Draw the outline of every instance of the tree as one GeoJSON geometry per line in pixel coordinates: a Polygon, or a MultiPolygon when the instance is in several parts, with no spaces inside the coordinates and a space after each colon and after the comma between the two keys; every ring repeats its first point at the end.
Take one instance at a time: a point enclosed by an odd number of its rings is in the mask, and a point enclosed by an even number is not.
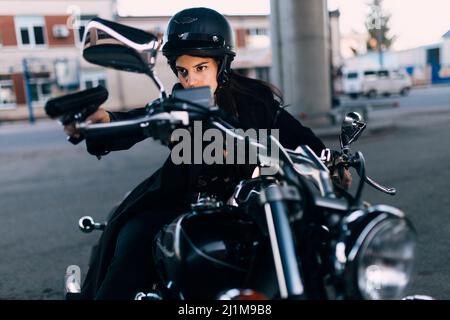
{"type": "Polygon", "coordinates": [[[392,15],[383,12],[382,7],[382,0],[373,0],[373,2],[368,4],[371,9],[367,17],[366,23],[366,27],[368,31],[369,35],[369,39],[366,44],[368,51],[375,51],[377,50],[381,52],[382,50],[389,49],[395,40],[395,36],[388,37],[390,36],[388,34],[390,30],[389,25],[389,21],[392,15]]]}

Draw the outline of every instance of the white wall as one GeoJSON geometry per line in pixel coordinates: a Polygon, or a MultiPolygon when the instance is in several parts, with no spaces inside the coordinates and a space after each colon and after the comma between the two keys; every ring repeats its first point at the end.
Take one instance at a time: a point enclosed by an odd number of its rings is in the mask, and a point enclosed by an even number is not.
{"type": "MultiPolygon", "coordinates": [[[[140,74],[127,72],[120,72],[122,92],[123,96],[123,102],[126,107],[140,107],[145,106],[146,103],[159,97],[159,92],[156,86],[148,76],[140,74]]],[[[167,92],[170,93],[173,85],[176,81],[175,76],[166,62],[166,58],[162,54],[158,54],[156,67],[155,68],[156,74],[163,84],[167,92]]]]}
{"type": "Polygon", "coordinates": [[[450,37],[446,37],[448,38],[444,38],[444,39],[441,51],[441,63],[444,65],[450,65],[450,37]]]}
{"type": "Polygon", "coordinates": [[[31,0],[22,0],[18,1],[4,0],[0,0],[0,15],[56,15],[69,14],[69,8],[72,6],[76,6],[80,8],[80,14],[97,14],[102,17],[108,19],[112,18],[113,6],[111,0],[78,0],[73,1],[59,0],[45,0],[41,1],[31,0]]]}

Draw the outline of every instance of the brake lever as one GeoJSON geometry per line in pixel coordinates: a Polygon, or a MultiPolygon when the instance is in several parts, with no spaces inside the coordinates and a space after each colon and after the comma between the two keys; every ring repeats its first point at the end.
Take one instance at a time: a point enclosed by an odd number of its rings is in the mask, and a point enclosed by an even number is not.
{"type": "MultiPolygon", "coordinates": [[[[394,188],[382,186],[382,185],[376,182],[366,175],[365,174],[363,180],[368,184],[374,188],[380,191],[390,195],[395,195],[398,191],[394,188]]],[[[356,169],[357,175],[361,177],[359,167],[359,163],[357,159],[353,158],[349,161],[349,166],[353,167],[356,169]]]]}
{"type": "MultiPolygon", "coordinates": [[[[344,167],[351,167],[355,168],[357,173],[359,177],[361,177],[359,168],[360,168],[361,163],[359,158],[357,155],[353,155],[349,152],[348,152],[344,155],[343,153],[343,155],[345,159],[343,164],[342,162],[338,168],[339,170],[343,170],[344,167]]],[[[363,177],[364,182],[368,184],[374,188],[380,191],[390,195],[396,195],[397,191],[396,188],[387,187],[383,186],[364,174],[364,179],[363,177]]],[[[338,172],[341,173],[341,171],[338,172]]]]}
{"type": "Polygon", "coordinates": [[[395,188],[385,187],[376,182],[369,177],[367,176],[365,176],[364,181],[376,189],[390,195],[395,195],[397,192],[395,188]]]}

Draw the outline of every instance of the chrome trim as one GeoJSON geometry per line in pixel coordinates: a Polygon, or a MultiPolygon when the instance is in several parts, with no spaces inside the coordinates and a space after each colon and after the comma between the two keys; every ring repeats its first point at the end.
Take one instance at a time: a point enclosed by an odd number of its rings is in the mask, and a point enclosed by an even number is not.
{"type": "Polygon", "coordinates": [[[433,297],[425,295],[409,295],[411,296],[407,296],[401,299],[402,300],[436,300],[433,297]]]}
{"type": "Polygon", "coordinates": [[[328,198],[321,196],[315,196],[314,199],[314,205],[318,207],[337,210],[340,211],[345,212],[343,211],[348,211],[348,202],[345,200],[334,198],[328,198]]]}
{"type": "Polygon", "coordinates": [[[65,293],[81,293],[81,270],[79,266],[75,265],[69,265],[66,270],[65,279],[65,293]]]}
{"type": "Polygon", "coordinates": [[[394,207],[387,205],[379,204],[381,205],[376,205],[369,208],[368,207],[368,211],[369,213],[378,212],[384,212],[395,215],[396,216],[400,218],[405,218],[405,213],[401,210],[395,207],[394,207]]]}
{"type": "Polygon", "coordinates": [[[109,43],[108,40],[118,40],[132,48],[141,52],[149,50],[158,50],[160,44],[160,40],[153,40],[145,44],[138,44],[128,39],[112,29],[105,25],[96,21],[91,21],[85,26],[85,31],[83,37],[83,48],[81,49],[87,48],[100,42],[105,43],[109,43]],[[110,36],[116,39],[99,39],[97,32],[91,32],[97,29],[106,32],[110,36]],[[89,43],[86,45],[87,35],[90,32],[89,39],[89,43]],[[93,30],[91,28],[97,28],[93,30]]]}
{"type": "Polygon", "coordinates": [[[404,212],[397,208],[391,206],[385,205],[376,205],[371,207],[364,211],[363,210],[359,210],[352,212],[349,216],[344,219],[344,223],[347,224],[356,221],[357,218],[365,216],[364,214],[368,215],[372,215],[378,213],[379,215],[370,221],[364,228],[359,235],[348,255],[348,261],[353,262],[365,239],[370,232],[377,224],[391,216],[401,219],[405,218],[404,212]]]}
{"type": "Polygon", "coordinates": [[[357,239],[351,249],[348,255],[348,261],[353,263],[355,259],[357,254],[360,250],[364,242],[369,234],[375,227],[377,225],[382,221],[390,217],[385,213],[381,213],[381,214],[370,221],[364,228],[359,235],[357,239]]]}
{"type": "Polygon", "coordinates": [[[162,300],[161,296],[159,294],[152,292],[150,292],[146,294],[142,292],[138,292],[136,295],[134,300],[162,300]]]}
{"type": "Polygon", "coordinates": [[[345,286],[344,291],[346,295],[348,294],[352,295],[359,291],[357,284],[352,284],[352,273],[356,264],[356,257],[368,235],[377,225],[389,219],[405,219],[405,215],[400,209],[387,205],[376,205],[367,208],[355,210],[343,218],[341,222],[340,238],[336,239],[337,242],[332,246],[331,257],[333,266],[337,276],[342,281],[345,286]],[[365,219],[365,218],[369,219],[358,235],[354,235],[357,237],[351,248],[349,253],[345,256],[345,252],[347,248],[347,241],[351,231],[349,225],[361,219],[365,219]],[[355,285],[355,287],[347,287],[355,285]]]}
{"type": "MultiPolygon", "coordinates": [[[[282,265],[280,253],[276,238],[275,231],[274,223],[271,210],[269,202],[264,205],[264,206],[269,234],[276,272],[280,293],[280,297],[284,299],[288,297],[287,286],[282,265]]],[[[301,288],[302,293],[304,288],[301,288]]]]}
{"type": "Polygon", "coordinates": [[[188,236],[183,229],[181,229],[186,241],[190,244],[194,251],[200,256],[207,260],[212,261],[212,262],[241,272],[245,272],[247,270],[246,269],[238,267],[210,256],[209,256],[202,251],[197,248],[197,247],[188,236]]]}
{"type": "Polygon", "coordinates": [[[253,195],[260,196],[261,194],[262,193],[255,190],[251,190],[247,195],[245,199],[240,202],[244,203],[246,202],[250,199],[251,195],[253,195]]]}
{"type": "Polygon", "coordinates": [[[348,223],[352,223],[356,221],[358,219],[366,214],[367,214],[367,212],[363,210],[357,210],[352,212],[345,218],[345,222],[348,223]]]}
{"type": "Polygon", "coordinates": [[[184,216],[183,216],[179,218],[175,226],[174,235],[174,252],[176,256],[179,260],[181,260],[181,256],[180,239],[180,233],[183,231],[182,228],[181,224],[184,218],[184,216]]]}
{"type": "MultiPolygon", "coordinates": [[[[156,244],[159,249],[163,253],[165,257],[172,258],[175,254],[175,252],[173,251],[168,250],[160,240],[159,237],[156,242],[156,244]]],[[[172,233],[174,232],[168,231],[164,231],[168,233],[172,233]]]]}

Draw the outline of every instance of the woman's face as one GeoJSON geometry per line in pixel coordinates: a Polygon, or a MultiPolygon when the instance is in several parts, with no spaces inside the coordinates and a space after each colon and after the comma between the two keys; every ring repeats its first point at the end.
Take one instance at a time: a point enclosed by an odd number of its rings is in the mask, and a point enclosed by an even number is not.
{"type": "Polygon", "coordinates": [[[210,86],[213,95],[217,87],[217,79],[218,67],[217,62],[213,58],[203,57],[198,57],[187,55],[183,55],[177,58],[176,63],[177,76],[181,84],[184,88],[191,88],[205,86],[210,86]]]}

